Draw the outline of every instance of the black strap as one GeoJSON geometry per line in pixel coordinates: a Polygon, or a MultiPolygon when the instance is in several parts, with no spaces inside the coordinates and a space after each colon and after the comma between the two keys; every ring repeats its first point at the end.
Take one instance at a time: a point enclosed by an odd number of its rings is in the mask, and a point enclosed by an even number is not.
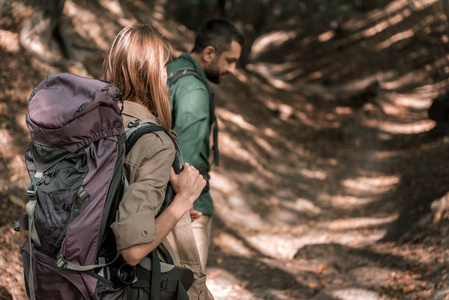
{"type": "Polygon", "coordinates": [[[159,125],[155,124],[150,124],[148,123],[131,134],[131,136],[127,139],[126,143],[126,147],[125,157],[129,152],[140,137],[146,134],[157,131],[162,131],[166,133],[171,139],[173,142],[175,146],[176,153],[175,158],[173,165],[174,168],[176,173],[179,174],[181,165],[181,162],[180,151],[176,142],[172,135],[163,127],[159,125]]]}
{"type": "Polygon", "coordinates": [[[159,300],[160,291],[161,283],[161,278],[160,261],[157,254],[156,249],[151,252],[150,257],[152,261],[152,265],[151,286],[151,295],[150,299],[153,300],[159,300]]]}
{"type": "MultiPolygon", "coordinates": [[[[213,163],[218,166],[219,164],[218,136],[218,125],[214,107],[215,106],[214,101],[214,95],[209,86],[207,82],[199,73],[192,69],[180,69],[168,74],[167,84],[169,87],[182,77],[190,75],[194,76],[202,82],[208,90],[209,96],[211,123],[213,123],[213,145],[212,149],[214,154],[214,158],[213,163]]],[[[175,122],[175,118],[173,112],[172,115],[173,122],[175,122]]]]}

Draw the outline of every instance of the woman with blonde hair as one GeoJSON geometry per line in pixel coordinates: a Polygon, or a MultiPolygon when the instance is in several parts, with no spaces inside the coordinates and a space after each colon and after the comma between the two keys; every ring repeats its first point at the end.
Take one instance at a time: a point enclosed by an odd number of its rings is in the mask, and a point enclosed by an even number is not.
{"type": "MultiPolygon", "coordinates": [[[[180,220],[189,216],[188,212],[206,184],[203,178],[195,168],[186,163],[180,173],[176,174],[172,168],[175,155],[175,146],[170,136],[164,131],[157,131],[141,136],[124,160],[124,173],[130,183],[120,203],[115,222],[111,226],[115,236],[118,250],[128,265],[139,267],[142,260],[162,243],[167,247],[175,263],[179,265],[179,260],[166,238],[180,220]],[[173,201],[161,215],[157,215],[165,196],[169,180],[176,194],[173,201]]],[[[124,101],[123,118],[125,126],[132,121],[149,119],[165,128],[171,135],[171,117],[168,90],[166,84],[167,75],[165,67],[170,57],[170,46],[153,27],[146,25],[132,25],[126,27],[118,34],[107,53],[104,62],[104,79],[113,82],[122,92],[124,101]]],[[[149,299],[149,295],[142,297],[143,289],[135,289],[138,291],[128,291],[128,299],[149,299]]],[[[200,270],[194,274],[197,280],[200,270]]]]}

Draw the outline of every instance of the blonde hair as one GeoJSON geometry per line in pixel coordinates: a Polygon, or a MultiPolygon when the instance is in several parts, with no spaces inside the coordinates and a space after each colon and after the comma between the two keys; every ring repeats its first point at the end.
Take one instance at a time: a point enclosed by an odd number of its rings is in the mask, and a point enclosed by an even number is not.
{"type": "Polygon", "coordinates": [[[115,39],[107,53],[104,60],[104,79],[112,82],[119,88],[123,95],[123,99],[142,104],[152,113],[158,117],[160,125],[169,131],[171,130],[171,116],[168,89],[165,81],[162,75],[165,71],[165,67],[170,57],[171,50],[170,45],[151,25],[130,25],[121,30],[115,39]]]}

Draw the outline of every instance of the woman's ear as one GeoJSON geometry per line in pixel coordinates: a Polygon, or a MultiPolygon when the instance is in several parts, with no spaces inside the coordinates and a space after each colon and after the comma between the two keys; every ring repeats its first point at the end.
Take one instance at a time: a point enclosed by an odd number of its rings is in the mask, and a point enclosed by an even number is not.
{"type": "Polygon", "coordinates": [[[202,53],[203,59],[206,63],[210,63],[211,62],[215,59],[216,53],[216,51],[214,47],[212,46],[207,46],[203,51],[202,53]]]}

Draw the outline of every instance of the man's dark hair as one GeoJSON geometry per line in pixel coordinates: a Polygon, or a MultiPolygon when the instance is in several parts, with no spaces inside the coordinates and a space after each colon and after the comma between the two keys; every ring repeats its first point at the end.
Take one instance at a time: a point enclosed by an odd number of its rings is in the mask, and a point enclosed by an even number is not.
{"type": "Polygon", "coordinates": [[[224,18],[218,18],[209,21],[203,24],[199,29],[196,36],[195,43],[192,53],[199,53],[203,51],[206,47],[210,46],[214,47],[218,55],[221,55],[221,53],[230,49],[231,42],[235,41],[239,43],[242,48],[244,44],[244,37],[242,33],[239,28],[228,19],[224,18]]]}

